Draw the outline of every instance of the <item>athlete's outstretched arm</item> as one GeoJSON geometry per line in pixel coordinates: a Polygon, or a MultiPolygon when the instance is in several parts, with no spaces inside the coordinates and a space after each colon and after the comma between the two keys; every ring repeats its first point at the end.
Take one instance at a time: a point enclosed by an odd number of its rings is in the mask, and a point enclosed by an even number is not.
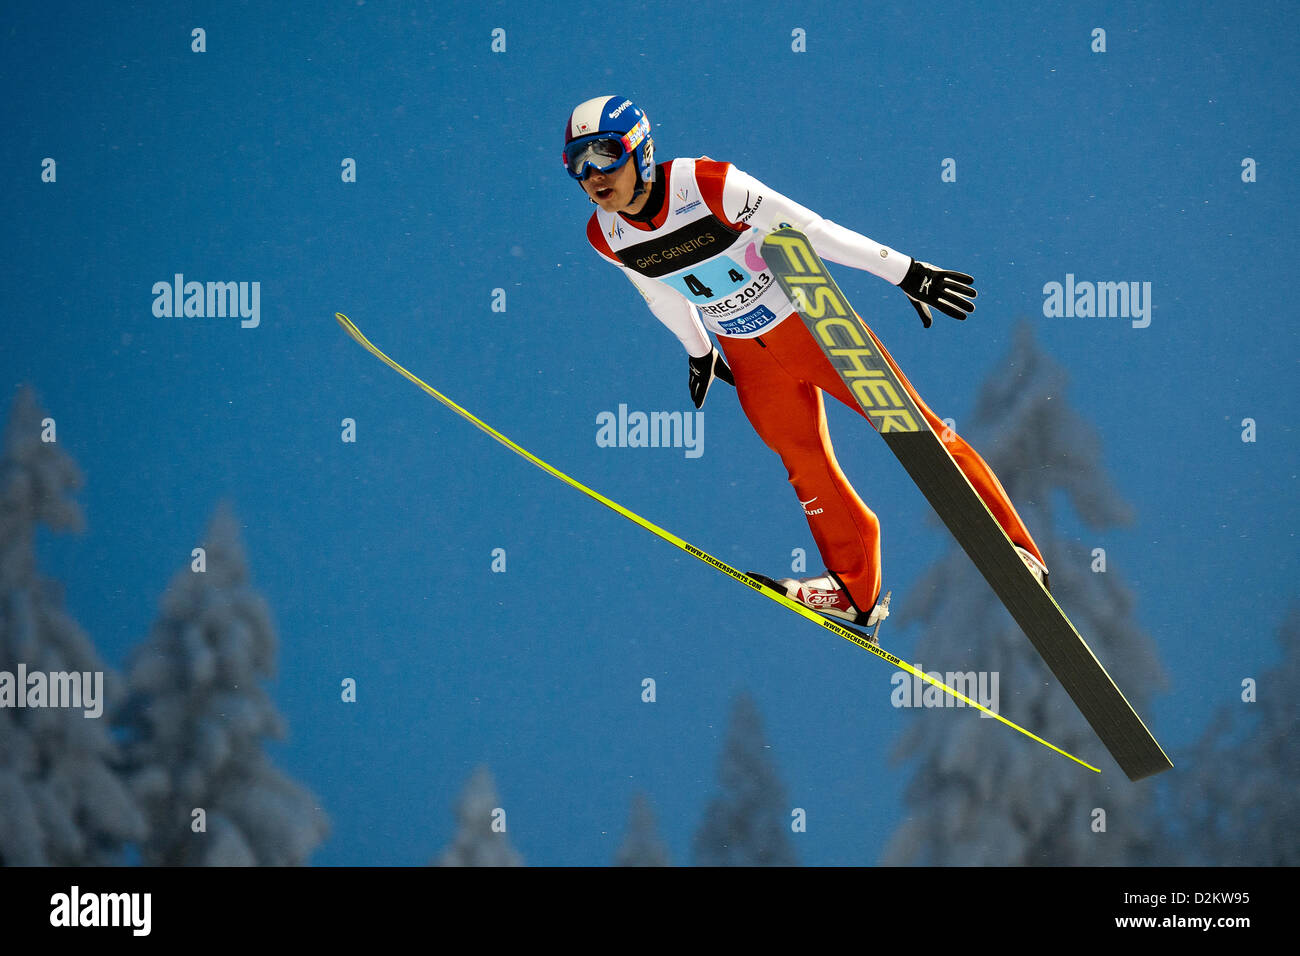
{"type": "Polygon", "coordinates": [[[653,314],[671,331],[675,334],[691,358],[701,358],[713,351],[713,345],[699,317],[697,309],[677,291],[661,283],[643,280],[632,270],[618,263],[620,268],[642,296],[653,314]]]}
{"type": "Polygon", "coordinates": [[[976,295],[971,276],[943,270],[905,255],[823,217],[728,164],[713,164],[726,169],[722,192],[722,210],[729,222],[747,224],[763,232],[771,232],[786,223],[803,232],[821,257],[837,263],[870,272],[901,288],[918,312],[926,328],[931,324],[930,305],[954,318],[963,319],[975,308],[971,301],[976,295]]]}
{"type": "Polygon", "coordinates": [[[677,336],[688,353],[688,388],[696,409],[701,408],[710,386],[715,379],[720,379],[734,386],[734,379],[725,359],[713,344],[699,318],[697,309],[675,290],[659,284],[640,281],[636,273],[624,266],[619,266],[645,299],[653,314],[677,336]]]}
{"type": "Polygon", "coordinates": [[[804,233],[822,258],[873,273],[895,285],[900,283],[912,261],[908,256],[824,218],[730,164],[712,164],[726,169],[722,192],[722,211],[729,221],[750,226],[764,233],[775,231],[786,223],[804,233]]]}

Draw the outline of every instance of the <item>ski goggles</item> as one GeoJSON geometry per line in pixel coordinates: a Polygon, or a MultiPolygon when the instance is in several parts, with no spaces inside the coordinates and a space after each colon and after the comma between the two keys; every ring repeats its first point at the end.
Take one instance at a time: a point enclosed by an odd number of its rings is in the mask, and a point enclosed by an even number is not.
{"type": "Polygon", "coordinates": [[[592,170],[602,173],[609,173],[621,167],[632,155],[638,146],[647,138],[649,131],[649,120],[644,114],[639,121],[625,134],[598,133],[577,139],[566,145],[563,152],[563,161],[569,175],[576,180],[584,180],[592,170]]]}

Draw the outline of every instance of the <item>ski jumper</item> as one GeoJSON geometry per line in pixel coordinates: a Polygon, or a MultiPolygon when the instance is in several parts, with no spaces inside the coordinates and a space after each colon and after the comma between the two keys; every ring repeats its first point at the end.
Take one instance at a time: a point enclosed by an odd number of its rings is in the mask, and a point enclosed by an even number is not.
{"type": "MultiPolygon", "coordinates": [[[[658,166],[647,205],[637,217],[597,210],[588,222],[587,237],[600,256],[621,268],[660,321],[675,334],[691,357],[707,356],[713,348],[706,329],[715,333],[733,373],[741,407],[762,440],[782,459],[826,568],[837,576],[859,609],[872,609],[881,591],[880,527],[876,514],[863,503],[837,464],[828,432],[822,392],[827,392],[860,414],[862,410],[813,338],[759,254],[763,237],[786,223],[802,231],[822,259],[868,271],[898,285],[912,259],[823,218],[726,163],[705,159],[676,159],[658,166]]],[[[976,452],[938,419],[915,391],[877,336],[861,323],[936,433],[1012,541],[1043,559],[996,476],[976,452]]]]}

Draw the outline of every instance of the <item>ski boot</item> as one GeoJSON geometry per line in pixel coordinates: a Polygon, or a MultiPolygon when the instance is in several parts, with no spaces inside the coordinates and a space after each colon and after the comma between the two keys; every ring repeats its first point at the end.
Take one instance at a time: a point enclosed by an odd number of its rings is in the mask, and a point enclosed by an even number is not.
{"type": "Polygon", "coordinates": [[[823,576],[800,579],[788,578],[777,580],[750,571],[749,576],[830,619],[869,629],[868,637],[874,642],[880,624],[888,615],[891,594],[887,593],[882,601],[869,612],[864,612],[855,605],[840,580],[828,570],[823,576]]]}
{"type": "Polygon", "coordinates": [[[1016,545],[1016,550],[1030,571],[1050,595],[1049,573],[1044,564],[1028,550],[1016,545]]]}

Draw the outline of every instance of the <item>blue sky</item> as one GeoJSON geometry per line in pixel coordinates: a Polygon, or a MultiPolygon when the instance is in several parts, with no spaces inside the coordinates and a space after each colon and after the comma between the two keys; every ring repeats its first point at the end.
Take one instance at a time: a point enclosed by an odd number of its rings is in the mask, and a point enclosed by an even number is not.
{"type": "MultiPolygon", "coordinates": [[[[358,349],[332,320],[342,310],[397,360],[542,458],[731,564],[780,574],[812,539],[781,468],[722,387],[707,403],[704,451],[597,447],[596,416],[607,410],[688,410],[685,356],[627,283],[584,244],[590,206],[557,162],[567,111],[594,94],[626,93],[650,114],[658,155],[724,158],[823,215],[911,255],[974,275],[980,295],[974,317],[924,330],[900,292],[868,274],[837,270],[839,282],[936,411],[963,426],[982,382],[998,373],[1020,320],[1071,374],[1069,400],[1100,432],[1106,467],[1137,521],[1096,541],[1131,588],[1171,681],[1148,721],[1171,754],[1195,740],[1209,711],[1277,658],[1274,634],[1296,592],[1296,333],[1283,280],[1296,256],[1296,17],[1292,5],[1143,8],[1132,4],[936,4],[928,17],[867,5],[665,3],[602,8],[410,3],[178,4],[165,11],[26,3],[0,32],[10,83],[3,145],[5,339],[0,384],[32,383],[85,476],[86,534],[41,541],[43,571],[67,584],[67,605],[115,667],[147,633],[163,588],[197,543],[218,500],[230,500],[242,520],[252,576],[276,612],[282,645],[274,696],[292,731],[276,759],[320,796],[336,827],[317,864],[423,864],[452,838],[454,797],[480,761],[495,772],[513,841],[530,863],[606,864],[620,841],[633,792],[647,792],[678,863],[711,795],[731,698],[743,687],[755,695],[790,799],[810,814],[796,847],[804,863],[871,863],[899,818],[902,777],[885,756],[905,717],[888,705],[890,668],[741,588],[511,455],[358,349]],[[260,282],[261,322],[154,316],[152,286],[179,273],[196,280],[260,282]],[[1152,322],[1043,316],[1044,284],[1075,280],[1151,282],[1152,322]],[[342,678],[358,679],[358,703],[339,701],[342,678]],[[658,702],[641,703],[642,678],[657,680],[658,702]],[[190,52],[192,28],[206,30],[206,53],[190,52]],[[505,548],[507,572],[491,573],[492,549],[505,548]],[[340,441],[342,419],[357,421],[357,442],[340,441]],[[57,182],[40,181],[44,158],[57,161],[57,182]],[[340,181],[343,159],[356,160],[357,182],[340,181]],[[956,160],[957,182],[940,181],[944,159],[956,160]],[[1106,30],[1106,52],[1090,51],[1095,27],[1106,30]]],[[[830,421],[841,464],[885,524],[886,582],[897,598],[948,545],[907,477],[858,418],[836,407],[830,421]]],[[[885,643],[906,659],[917,635],[895,628],[885,643]]]]}

